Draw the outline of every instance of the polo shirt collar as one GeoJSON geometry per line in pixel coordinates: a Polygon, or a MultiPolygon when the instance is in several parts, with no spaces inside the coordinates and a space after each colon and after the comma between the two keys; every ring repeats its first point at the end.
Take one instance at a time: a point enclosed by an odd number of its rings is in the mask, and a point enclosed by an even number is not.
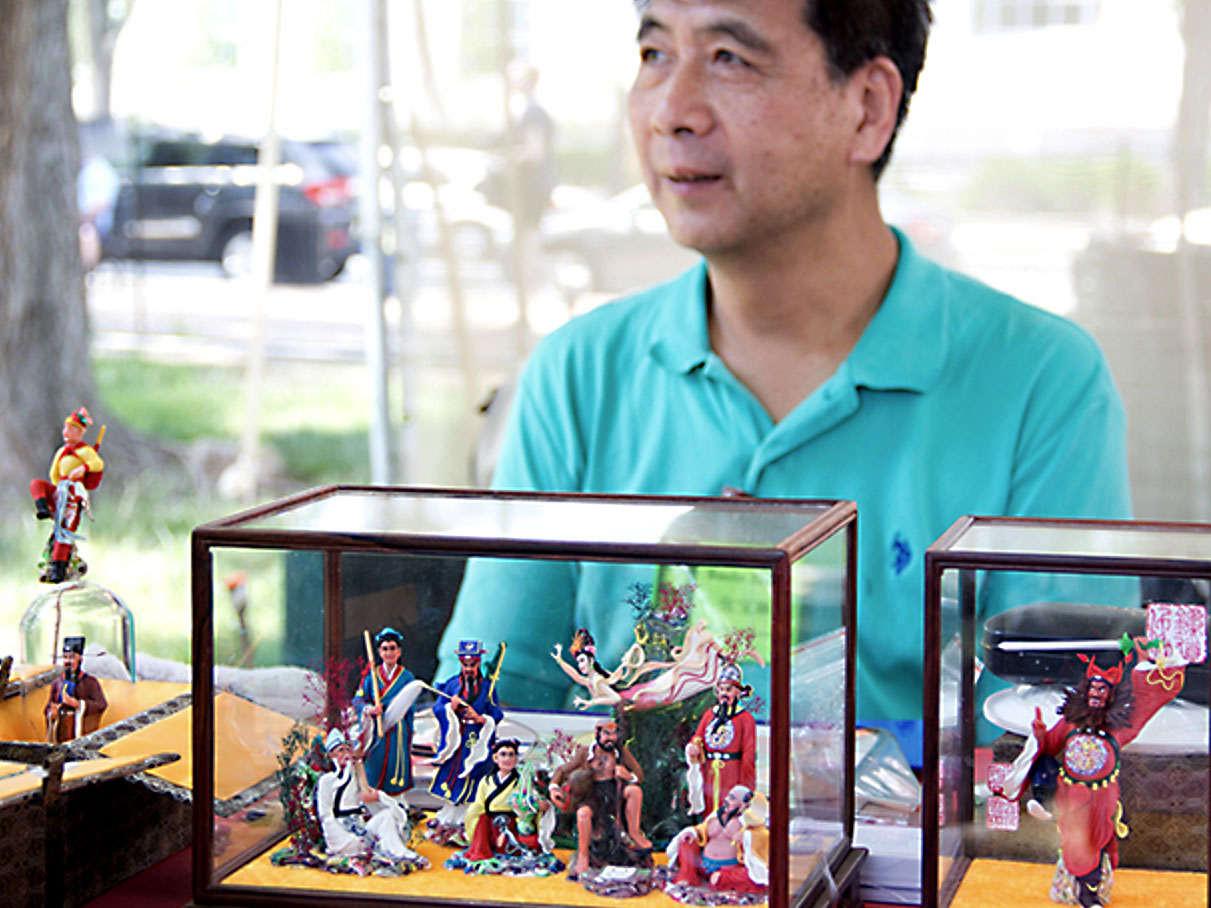
{"type": "Polygon", "coordinates": [[[892,228],[899,242],[899,257],[891,284],[883,302],[847,360],[853,385],[879,390],[927,391],[937,382],[943,371],[949,343],[946,290],[948,283],[940,279],[943,273],[939,266],[918,254],[911,242],[900,230],[892,228]]]}
{"type": "Polygon", "coordinates": [[[666,285],[663,297],[653,309],[651,351],[659,363],[676,372],[688,373],[706,364],[713,354],[710,347],[706,300],[707,270],[705,260],[701,261],[666,285]]]}
{"type": "MultiPolygon", "coordinates": [[[[927,391],[938,380],[945,362],[948,342],[945,283],[938,280],[939,267],[918,254],[910,241],[898,228],[892,228],[899,243],[898,261],[887,296],[840,371],[848,370],[852,385],[881,390],[927,391]]],[[[677,372],[687,373],[705,365],[713,355],[710,347],[706,305],[707,269],[704,260],[666,285],[667,296],[655,309],[651,350],[658,361],[677,372]]]]}

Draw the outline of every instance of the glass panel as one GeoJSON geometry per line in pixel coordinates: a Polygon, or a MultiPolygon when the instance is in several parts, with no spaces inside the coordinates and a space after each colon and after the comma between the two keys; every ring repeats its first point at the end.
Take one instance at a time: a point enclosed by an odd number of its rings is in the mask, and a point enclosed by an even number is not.
{"type": "Polygon", "coordinates": [[[1179,530],[1135,525],[1080,526],[1004,524],[993,522],[977,522],[950,547],[951,552],[970,552],[1048,554],[1092,557],[1105,556],[1164,559],[1211,560],[1211,527],[1190,527],[1179,530]]]}
{"type": "Polygon", "coordinates": [[[939,905],[970,898],[981,889],[1015,879],[1020,890],[1043,900],[1057,887],[1098,886],[1105,902],[1114,884],[1110,857],[1116,853],[1124,886],[1133,867],[1167,871],[1164,885],[1182,904],[1204,904],[1207,890],[1208,702],[1206,595],[1203,580],[1184,583],[1140,577],[954,570],[944,573],[941,656],[939,905]],[[951,609],[946,598],[956,593],[958,609],[951,609]]]}
{"type": "Polygon", "coordinates": [[[830,865],[841,846],[848,844],[845,810],[846,786],[853,783],[846,766],[846,702],[845,669],[846,632],[843,609],[846,589],[846,534],[838,533],[794,564],[792,572],[791,647],[791,784],[789,794],[789,891],[794,899],[823,884],[831,874],[830,865]]]}
{"type": "MultiPolygon", "coordinates": [[[[216,869],[247,859],[267,847],[286,831],[277,774],[283,739],[296,727],[316,727],[317,702],[322,698],[322,653],[317,647],[301,648],[287,634],[292,613],[295,560],[292,552],[218,549],[213,551],[214,653],[212,714],[214,719],[214,798],[212,866],[216,869]]],[[[188,784],[189,765],[169,764],[164,773],[185,772],[184,784],[188,784]]],[[[319,618],[319,612],[312,608],[311,619],[319,618]]],[[[178,717],[183,722],[190,718],[184,713],[178,717]]]]}
{"type": "Polygon", "coordinates": [[[242,525],[246,529],[353,533],[366,532],[429,534],[444,537],[473,537],[564,542],[726,544],[749,546],[774,546],[827,510],[826,504],[768,505],[739,510],[707,504],[692,506],[671,503],[620,503],[572,501],[530,501],[496,498],[426,496],[342,491],[242,525]]]}
{"type": "MultiPolygon", "coordinates": [[[[580,856],[577,811],[550,811],[551,847],[493,859],[525,873],[551,876],[513,887],[506,878],[435,872],[444,866],[460,870],[484,857],[472,854],[483,777],[499,770],[492,743],[515,737],[525,797],[510,808],[510,836],[546,830],[537,802],[550,797],[548,786],[605,818],[592,834],[592,862],[611,840],[641,842],[680,856],[684,885],[706,884],[697,864],[704,849],[691,829],[702,822],[709,849],[733,849],[731,835],[768,836],[771,587],[768,569],[645,563],[571,562],[389,553],[337,555],[217,549],[215,553],[217,756],[214,866],[225,884],[292,893],[341,891],[463,901],[467,878],[492,887],[492,900],[568,904],[570,885],[561,870],[580,856]],[[340,779],[373,795],[363,824],[407,852],[354,854],[358,845],[334,864],[322,856],[338,838],[362,835],[355,823],[335,832],[320,822],[334,813],[340,779]],[[573,772],[599,734],[604,744],[611,732],[602,722],[616,722],[626,781],[619,785],[612,770],[582,791],[573,772]],[[441,639],[450,613],[488,595],[489,614],[504,615],[506,597],[530,604],[525,625],[486,620],[464,638],[441,639]],[[249,795],[251,779],[229,780],[231,757],[249,751],[272,770],[287,766],[286,794],[275,781],[249,795]],[[540,712],[526,708],[532,664],[560,679],[560,708],[540,712]],[[339,606],[332,615],[340,647],[324,657],[324,566],[339,563],[339,606]],[[228,609],[225,578],[238,575],[245,589],[254,653],[228,609]],[[286,677],[269,698],[260,687],[236,687],[240,663],[263,664],[265,677],[286,677]],[[595,608],[558,604],[560,574],[591,590],[595,608]],[[348,771],[332,761],[346,759],[333,730],[355,745],[348,771]],[[737,810],[724,827],[716,810],[730,793],[737,810]],[[389,673],[367,674],[367,659],[401,665],[389,673]],[[642,775],[642,786],[630,787],[631,765],[642,775]],[[476,710],[463,713],[454,694],[476,710]],[[739,784],[756,794],[733,793],[739,784]]],[[[837,592],[844,584],[844,549],[796,571],[802,633],[820,637],[839,620],[837,592]]],[[[620,846],[609,860],[621,866],[634,859],[639,867],[583,875],[600,889],[641,890],[654,882],[638,851],[620,846]]],[[[835,777],[830,794],[806,794],[833,844],[840,821],[835,777]]],[[[843,713],[820,722],[831,730],[817,742],[835,763],[842,750],[843,713]]]]}

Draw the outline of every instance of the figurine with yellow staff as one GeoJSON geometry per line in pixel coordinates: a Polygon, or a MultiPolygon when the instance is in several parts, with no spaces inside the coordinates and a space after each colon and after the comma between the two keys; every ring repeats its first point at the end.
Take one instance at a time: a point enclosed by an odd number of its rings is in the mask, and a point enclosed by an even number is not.
{"type": "Polygon", "coordinates": [[[31,482],[30,489],[37,519],[52,519],[54,526],[43,555],[43,568],[40,580],[47,583],[58,583],[81,576],[87,571],[87,564],[77,555],[76,540],[84,538],[76,533],[82,516],[87,513],[91,516],[89,493],[99,487],[105,466],[98,452],[106,429],[102,426],[95,445],[85,444],[84,436],[92,421],[86,408],[80,407],[66,417],[62,431],[63,445],[56,451],[49,472],[49,480],[36,479],[31,482]]]}
{"type": "Polygon", "coordinates": [[[433,711],[439,730],[438,750],[434,760],[437,770],[430,785],[430,792],[447,803],[430,823],[428,837],[441,843],[465,847],[465,815],[469,801],[473,798],[479,778],[492,769],[492,748],[498,723],[503,719],[503,712],[496,698],[495,687],[504,655],[504,645],[502,641],[492,675],[485,677],[481,670],[482,658],[486,651],[480,641],[467,639],[458,642],[459,674],[435,685],[435,691],[443,696],[434,704],[433,711]]]}
{"type": "Polygon", "coordinates": [[[353,703],[359,718],[361,746],[368,788],[398,797],[412,787],[413,777],[410,752],[413,736],[415,701],[425,685],[400,664],[403,640],[402,635],[391,627],[385,627],[374,638],[381,663],[376,665],[368,630],[365,634],[368,664],[353,703]]]}

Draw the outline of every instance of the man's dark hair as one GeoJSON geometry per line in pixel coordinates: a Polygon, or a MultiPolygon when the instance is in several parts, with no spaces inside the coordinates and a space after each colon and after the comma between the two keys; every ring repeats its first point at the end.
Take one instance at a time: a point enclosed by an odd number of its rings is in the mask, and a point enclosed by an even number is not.
{"type": "Polygon", "coordinates": [[[917,86],[919,74],[924,64],[928,35],[932,19],[929,0],[806,0],[804,18],[807,24],[823,42],[834,79],[840,81],[847,78],[867,62],[879,56],[886,56],[895,64],[901,75],[903,87],[894,130],[882,154],[872,165],[872,174],[877,181],[889,161],[896,135],[907,114],[910,99],[917,86]]]}

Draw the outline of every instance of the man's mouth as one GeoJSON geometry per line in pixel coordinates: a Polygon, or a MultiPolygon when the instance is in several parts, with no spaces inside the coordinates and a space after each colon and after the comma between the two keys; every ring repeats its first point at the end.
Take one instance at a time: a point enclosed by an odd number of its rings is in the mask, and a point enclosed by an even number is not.
{"type": "Polygon", "coordinates": [[[668,174],[668,179],[672,182],[680,184],[708,183],[715,181],[721,178],[716,174],[679,173],[668,174]]]}

